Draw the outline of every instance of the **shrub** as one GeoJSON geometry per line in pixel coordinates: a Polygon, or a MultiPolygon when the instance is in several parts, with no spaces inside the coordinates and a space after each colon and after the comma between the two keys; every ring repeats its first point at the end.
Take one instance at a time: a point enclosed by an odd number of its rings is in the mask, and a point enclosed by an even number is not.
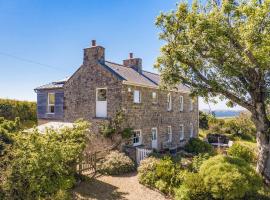
{"type": "Polygon", "coordinates": [[[121,153],[117,151],[112,151],[105,157],[103,162],[102,163],[100,168],[100,172],[103,173],[111,175],[117,175],[127,173],[133,171],[135,168],[134,162],[127,156],[123,153],[121,153]]]}
{"type": "Polygon", "coordinates": [[[192,173],[188,172],[184,175],[183,179],[183,183],[179,188],[175,190],[175,199],[178,200],[208,200],[212,199],[211,196],[212,195],[208,193],[205,187],[202,177],[197,173],[192,173]]]}
{"type": "Polygon", "coordinates": [[[256,158],[255,154],[252,149],[251,150],[248,146],[239,144],[240,143],[234,143],[228,150],[228,155],[241,158],[245,160],[246,162],[251,163],[249,162],[254,162],[255,160],[255,156],[256,158]]]}
{"type": "Polygon", "coordinates": [[[5,99],[0,99],[0,117],[4,117],[6,119],[11,120],[15,120],[16,117],[18,117],[23,121],[30,120],[35,121],[37,120],[36,115],[36,104],[35,102],[21,101],[5,99]]]}
{"type": "Polygon", "coordinates": [[[157,164],[161,161],[158,159],[153,157],[149,157],[141,161],[140,165],[138,168],[138,178],[140,183],[147,186],[151,187],[155,187],[155,183],[157,180],[158,179],[156,174],[156,170],[157,164]]]}
{"type": "Polygon", "coordinates": [[[199,154],[196,156],[194,156],[192,161],[191,168],[193,172],[198,172],[200,168],[204,161],[208,160],[210,157],[211,156],[207,153],[205,154],[199,154]]]}
{"type": "Polygon", "coordinates": [[[88,130],[88,122],[75,123],[74,128],[68,128],[57,131],[48,129],[45,134],[38,133],[37,130],[27,133],[17,133],[12,136],[13,142],[10,154],[10,159],[7,163],[8,165],[3,173],[2,189],[6,199],[46,199],[56,195],[61,196],[60,190],[66,191],[72,187],[75,182],[76,164],[85,147],[86,141],[86,130],[88,130]]]}
{"type": "Polygon", "coordinates": [[[209,144],[197,138],[191,138],[187,144],[185,145],[185,149],[187,152],[196,154],[196,155],[200,153],[208,153],[212,154],[213,152],[213,147],[209,144]]]}
{"type": "Polygon", "coordinates": [[[174,163],[170,157],[163,157],[165,158],[159,160],[155,158],[150,157],[142,161],[140,167],[138,168],[139,176],[139,182],[147,186],[156,188],[162,192],[166,194],[171,194],[174,192],[174,188],[179,187],[179,186],[181,182],[181,177],[180,168],[174,163]]]}
{"type": "Polygon", "coordinates": [[[202,178],[207,191],[216,199],[222,199],[227,200],[236,199],[240,199],[249,194],[250,193],[255,193],[262,187],[262,182],[261,178],[249,164],[243,160],[239,158],[219,155],[209,159],[204,162],[200,168],[199,173],[202,178]]]}

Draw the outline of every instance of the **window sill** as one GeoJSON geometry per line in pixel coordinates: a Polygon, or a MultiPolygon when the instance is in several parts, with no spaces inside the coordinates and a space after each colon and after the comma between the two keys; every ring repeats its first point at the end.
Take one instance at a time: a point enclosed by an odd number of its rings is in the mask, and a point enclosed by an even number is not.
{"type": "Polygon", "coordinates": [[[110,118],[106,117],[93,117],[93,119],[104,120],[108,120],[110,118]]]}
{"type": "Polygon", "coordinates": [[[140,143],[135,143],[134,142],[133,147],[137,147],[143,145],[140,143]]]}
{"type": "Polygon", "coordinates": [[[48,115],[54,115],[56,113],[45,113],[48,115]]]}

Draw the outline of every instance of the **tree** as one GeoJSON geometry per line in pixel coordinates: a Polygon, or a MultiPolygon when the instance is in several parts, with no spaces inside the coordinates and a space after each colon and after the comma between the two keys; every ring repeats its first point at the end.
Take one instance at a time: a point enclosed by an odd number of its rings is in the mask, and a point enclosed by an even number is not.
{"type": "Polygon", "coordinates": [[[190,6],[186,3],[179,3],[176,11],[172,11],[168,13],[162,13],[157,19],[156,25],[161,29],[160,38],[166,42],[161,49],[161,55],[158,57],[156,67],[160,70],[163,84],[167,87],[171,87],[177,84],[182,83],[190,87],[193,95],[198,95],[204,97],[207,101],[213,97],[218,97],[221,99],[227,99],[228,105],[233,106],[237,104],[245,108],[251,112],[253,121],[256,127],[257,137],[257,141],[259,149],[259,157],[257,165],[257,171],[261,173],[267,182],[270,182],[270,122],[266,115],[267,93],[267,88],[269,84],[270,58],[270,0],[259,1],[251,0],[240,1],[236,0],[225,0],[221,2],[217,1],[211,1],[206,5],[201,5],[196,1],[190,6]]]}

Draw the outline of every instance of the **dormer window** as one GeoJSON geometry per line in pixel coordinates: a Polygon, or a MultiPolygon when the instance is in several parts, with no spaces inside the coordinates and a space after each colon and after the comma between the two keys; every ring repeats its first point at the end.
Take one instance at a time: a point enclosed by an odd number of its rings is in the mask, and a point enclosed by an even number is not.
{"type": "Polygon", "coordinates": [[[141,94],[139,90],[134,90],[134,100],[133,98],[134,102],[135,103],[141,103],[141,94]]]}
{"type": "Polygon", "coordinates": [[[55,93],[48,93],[48,102],[47,109],[48,113],[52,114],[55,113],[55,93]]]}
{"type": "Polygon", "coordinates": [[[168,93],[167,96],[167,110],[170,111],[172,110],[172,100],[171,93],[168,93]]]}

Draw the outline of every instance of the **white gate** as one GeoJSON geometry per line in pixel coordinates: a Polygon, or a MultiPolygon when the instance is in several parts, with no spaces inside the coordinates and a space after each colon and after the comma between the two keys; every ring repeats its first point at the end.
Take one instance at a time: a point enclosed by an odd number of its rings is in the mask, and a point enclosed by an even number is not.
{"type": "Polygon", "coordinates": [[[136,161],[138,165],[140,164],[141,160],[145,159],[151,152],[152,154],[152,150],[141,148],[137,147],[136,150],[136,161]]]}

